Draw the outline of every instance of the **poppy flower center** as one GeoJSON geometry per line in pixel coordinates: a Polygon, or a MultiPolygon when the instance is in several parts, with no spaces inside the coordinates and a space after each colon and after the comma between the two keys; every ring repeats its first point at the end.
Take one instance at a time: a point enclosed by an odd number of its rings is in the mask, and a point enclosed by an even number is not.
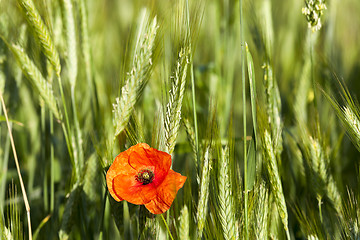
{"type": "Polygon", "coordinates": [[[143,183],[141,184],[146,185],[152,182],[154,178],[154,174],[151,170],[147,169],[143,169],[145,170],[141,170],[135,177],[137,181],[143,183]]]}

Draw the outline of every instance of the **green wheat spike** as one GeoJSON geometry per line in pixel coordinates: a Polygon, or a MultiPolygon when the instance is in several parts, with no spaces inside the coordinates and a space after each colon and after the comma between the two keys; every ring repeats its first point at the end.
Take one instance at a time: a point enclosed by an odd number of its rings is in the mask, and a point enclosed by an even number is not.
{"type": "Polygon", "coordinates": [[[211,157],[210,148],[209,146],[206,150],[204,157],[204,162],[202,170],[201,181],[200,189],[198,206],[197,215],[197,238],[200,239],[202,238],[203,232],[205,225],[207,213],[208,200],[209,194],[209,184],[210,180],[211,164],[211,157]]]}
{"type": "Polygon", "coordinates": [[[268,222],[269,204],[269,200],[268,191],[265,185],[266,184],[261,184],[258,188],[258,195],[257,204],[255,209],[256,213],[255,212],[256,219],[255,221],[256,227],[254,231],[256,236],[256,239],[260,240],[263,239],[268,239],[268,222]]]}
{"type": "Polygon", "coordinates": [[[218,180],[219,184],[218,189],[219,187],[219,193],[218,198],[219,202],[218,207],[218,212],[220,221],[223,231],[223,235],[225,240],[235,239],[237,235],[236,232],[235,214],[234,210],[233,197],[231,189],[232,189],[229,168],[230,161],[229,160],[229,149],[227,145],[222,151],[221,158],[219,158],[219,178],[218,180]]]}
{"type": "Polygon", "coordinates": [[[48,59],[53,66],[57,75],[60,76],[61,68],[59,55],[52,40],[50,33],[43,21],[34,4],[32,0],[18,0],[18,2],[22,8],[25,14],[26,19],[36,35],[39,41],[42,48],[44,54],[48,59]]]}
{"type": "Polygon", "coordinates": [[[145,10],[143,11],[141,17],[136,46],[134,55],[133,64],[131,70],[128,74],[128,76],[124,86],[122,87],[120,96],[113,105],[113,114],[114,112],[113,122],[115,129],[115,133],[114,137],[118,136],[125,128],[129,120],[137,100],[140,96],[141,92],[148,80],[149,73],[152,66],[152,58],[155,45],[155,39],[158,27],[156,17],[152,21],[148,26],[148,19],[149,17],[145,10]]]}
{"type": "Polygon", "coordinates": [[[180,50],[179,54],[179,58],[176,64],[176,69],[174,74],[175,75],[171,77],[172,81],[172,85],[169,94],[169,101],[166,108],[166,113],[164,126],[165,128],[165,136],[167,149],[169,154],[173,152],[175,145],[180,125],[182,104],[183,97],[184,97],[188,64],[189,50],[186,48],[180,50]]]}
{"type": "Polygon", "coordinates": [[[9,46],[11,50],[15,56],[19,65],[24,73],[30,81],[34,87],[39,93],[55,117],[61,121],[62,117],[60,110],[58,108],[57,102],[53,93],[52,87],[44,78],[39,70],[21,47],[17,45],[13,44],[9,46]]]}
{"type": "Polygon", "coordinates": [[[189,219],[189,213],[188,209],[186,205],[185,204],[181,211],[180,216],[179,233],[180,240],[181,239],[189,239],[189,232],[190,228],[189,219]]]}
{"type": "Polygon", "coordinates": [[[267,130],[265,130],[264,137],[264,147],[266,163],[270,181],[272,191],[274,195],[276,204],[285,230],[289,239],[290,239],[288,225],[288,215],[283,191],[281,181],[274,149],[273,142],[270,135],[267,130]]]}
{"type": "Polygon", "coordinates": [[[64,21],[65,31],[67,46],[66,54],[67,56],[66,61],[67,59],[68,76],[71,87],[73,87],[76,85],[76,81],[78,69],[77,50],[77,43],[75,29],[75,21],[73,11],[73,5],[71,0],[62,0],[63,12],[64,18],[63,16],[64,21]]]}

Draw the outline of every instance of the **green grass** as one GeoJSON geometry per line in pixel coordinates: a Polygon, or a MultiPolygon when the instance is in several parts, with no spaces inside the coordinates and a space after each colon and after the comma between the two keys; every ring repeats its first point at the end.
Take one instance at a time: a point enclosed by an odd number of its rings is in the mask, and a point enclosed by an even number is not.
{"type": "Polygon", "coordinates": [[[240,0],[118,1],[72,0],[44,1],[25,0],[9,1],[0,1],[0,95],[6,105],[0,107],[0,239],[300,239],[360,239],[360,213],[358,203],[360,199],[360,106],[359,102],[360,42],[359,2],[355,0],[326,0],[324,9],[323,1],[240,0]],[[180,189],[170,209],[161,216],[151,214],[146,208],[123,201],[117,203],[108,192],[105,179],[106,172],[118,154],[141,141],[172,155],[172,169],[187,177],[184,187],[180,189]],[[13,154],[12,137],[17,156],[13,154]],[[20,171],[15,166],[18,159],[20,171]]]}

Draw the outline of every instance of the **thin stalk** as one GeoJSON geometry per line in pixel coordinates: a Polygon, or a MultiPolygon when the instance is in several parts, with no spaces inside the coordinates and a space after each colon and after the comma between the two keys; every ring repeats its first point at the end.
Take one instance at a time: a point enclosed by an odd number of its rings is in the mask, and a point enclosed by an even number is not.
{"type": "Polygon", "coordinates": [[[68,150],[70,157],[71,160],[75,159],[74,158],[72,151],[72,150],[69,137],[70,129],[69,119],[67,110],[66,103],[63,90],[62,83],[60,75],[57,75],[58,82],[61,96],[63,107],[64,109],[66,128],[63,122],[61,123],[64,134],[68,150]]]}
{"type": "Polygon", "coordinates": [[[244,215],[245,221],[245,239],[248,239],[249,235],[248,234],[248,195],[247,188],[248,190],[247,184],[248,186],[247,179],[248,179],[247,174],[247,160],[246,133],[246,93],[245,64],[245,57],[244,28],[243,17],[242,0],[240,0],[240,29],[241,53],[241,57],[242,79],[242,84],[243,106],[243,138],[244,144],[243,148],[244,154],[244,187],[245,191],[244,202],[245,206],[244,207],[245,211],[244,215]]]}
{"type": "Polygon", "coordinates": [[[30,207],[27,196],[24,184],[22,178],[20,170],[20,168],[17,155],[15,146],[11,129],[7,113],[5,104],[2,93],[0,91],[0,96],[3,109],[9,133],[10,139],[14,157],[15,162],[19,179],[21,187],[23,197],[27,214],[28,226],[29,240],[32,240],[31,219],[30,216],[30,207]]]}
{"type": "Polygon", "coordinates": [[[193,112],[194,122],[195,140],[196,154],[197,160],[196,159],[197,163],[199,159],[198,153],[199,151],[198,140],[198,135],[197,118],[196,107],[195,90],[194,75],[193,68],[193,64],[192,49],[190,35],[190,28],[189,11],[188,0],[186,0],[187,20],[187,36],[189,43],[190,52],[189,56],[190,64],[190,74],[192,89],[192,98],[193,112]]]}
{"type": "Polygon", "coordinates": [[[171,233],[167,223],[162,213],[161,216],[161,217],[167,229],[169,235],[171,239],[172,240],[174,240],[171,233]]]}
{"type": "MultiPolygon", "coordinates": [[[[46,126],[45,128],[46,122],[46,109],[44,105],[44,103],[41,107],[41,121],[42,143],[44,147],[45,145],[46,139],[45,141],[46,135],[46,126]]],[[[43,197],[44,207],[47,212],[48,210],[48,204],[47,179],[47,170],[45,170],[44,173],[43,192],[43,197]]],[[[45,148],[42,148],[41,150],[42,157],[42,161],[44,161],[45,161],[46,158],[45,154],[45,148]]],[[[44,162],[44,165],[46,165],[46,163],[44,162]]]]}
{"type": "Polygon", "coordinates": [[[318,201],[319,215],[321,223],[323,223],[322,210],[322,206],[321,208],[322,203],[321,196],[318,196],[317,199],[318,201]]]}
{"type": "MultiPolygon", "coordinates": [[[[51,139],[50,146],[50,162],[51,166],[50,177],[50,212],[53,212],[54,210],[54,175],[55,171],[54,160],[54,143],[51,139]]],[[[53,115],[54,114],[50,113],[50,136],[52,139],[54,132],[53,119],[53,115]]]]}
{"type": "Polygon", "coordinates": [[[289,230],[287,228],[286,233],[286,235],[288,240],[291,240],[289,230]]]}
{"type": "Polygon", "coordinates": [[[74,158],[71,145],[70,142],[68,133],[65,125],[64,122],[61,122],[61,124],[63,131],[67,146],[70,158],[73,162],[74,158]]]}

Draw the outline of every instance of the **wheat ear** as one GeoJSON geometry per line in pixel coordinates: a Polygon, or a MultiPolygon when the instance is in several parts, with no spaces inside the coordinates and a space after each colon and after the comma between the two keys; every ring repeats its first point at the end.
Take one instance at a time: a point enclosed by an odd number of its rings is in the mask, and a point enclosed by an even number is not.
{"type": "Polygon", "coordinates": [[[274,149],[273,142],[269,133],[266,129],[264,135],[264,143],[265,157],[272,191],[274,195],[276,204],[278,208],[279,213],[287,235],[287,238],[290,239],[290,236],[288,228],[288,215],[283,191],[279,172],[278,169],[277,162],[274,149]]]}
{"type": "Polygon", "coordinates": [[[188,209],[186,205],[185,204],[181,211],[180,216],[179,236],[179,239],[189,239],[189,213],[188,209]]]}
{"type": "Polygon", "coordinates": [[[113,121],[115,129],[115,137],[119,135],[123,131],[127,124],[136,102],[140,95],[142,90],[148,79],[148,74],[150,71],[152,64],[152,58],[156,34],[158,28],[156,16],[148,27],[147,25],[148,21],[148,16],[144,10],[141,18],[136,47],[131,71],[128,74],[127,80],[121,90],[121,94],[120,98],[117,98],[115,104],[113,104],[113,110],[114,114],[113,121]]]}
{"type": "Polygon", "coordinates": [[[57,76],[60,76],[61,68],[59,55],[52,40],[50,33],[43,21],[40,15],[34,5],[33,0],[18,0],[19,4],[23,10],[26,18],[29,24],[33,30],[39,41],[44,54],[54,68],[57,76]]]}
{"type": "Polygon", "coordinates": [[[73,8],[72,1],[70,0],[62,0],[63,19],[65,28],[65,32],[67,45],[67,54],[66,59],[68,71],[68,76],[71,87],[72,89],[76,85],[76,81],[78,68],[77,53],[77,45],[75,29],[75,24],[73,12],[73,8]]]}
{"type": "Polygon", "coordinates": [[[21,47],[17,45],[13,44],[9,46],[11,50],[15,56],[17,61],[23,72],[27,77],[38,92],[55,117],[60,120],[63,118],[59,110],[55,97],[53,93],[52,87],[44,78],[39,70],[36,66],[21,47]]]}
{"type": "Polygon", "coordinates": [[[211,169],[211,160],[210,147],[207,147],[204,157],[204,162],[202,170],[201,181],[200,189],[198,206],[197,215],[197,238],[201,240],[203,232],[205,226],[207,211],[207,207],[209,192],[210,173],[211,169]]]}
{"type": "Polygon", "coordinates": [[[179,55],[179,59],[178,59],[174,76],[171,77],[172,81],[172,85],[169,94],[169,101],[166,108],[165,125],[164,123],[165,129],[165,136],[167,149],[169,154],[173,152],[175,145],[178,132],[180,126],[181,114],[182,102],[185,91],[186,79],[189,57],[189,50],[186,48],[180,50],[179,55]]]}
{"type": "Polygon", "coordinates": [[[358,116],[359,115],[356,115],[352,108],[348,107],[350,106],[346,106],[342,108],[344,109],[343,110],[345,122],[347,126],[347,129],[351,132],[350,136],[352,137],[353,141],[356,145],[360,152],[360,120],[358,116]]]}
{"type": "Polygon", "coordinates": [[[235,214],[234,210],[233,197],[231,189],[232,189],[230,178],[229,163],[230,165],[229,156],[229,149],[227,145],[222,151],[221,157],[219,163],[219,189],[218,202],[219,200],[218,209],[218,213],[220,221],[223,231],[224,239],[226,240],[235,239],[236,235],[235,214]]]}

